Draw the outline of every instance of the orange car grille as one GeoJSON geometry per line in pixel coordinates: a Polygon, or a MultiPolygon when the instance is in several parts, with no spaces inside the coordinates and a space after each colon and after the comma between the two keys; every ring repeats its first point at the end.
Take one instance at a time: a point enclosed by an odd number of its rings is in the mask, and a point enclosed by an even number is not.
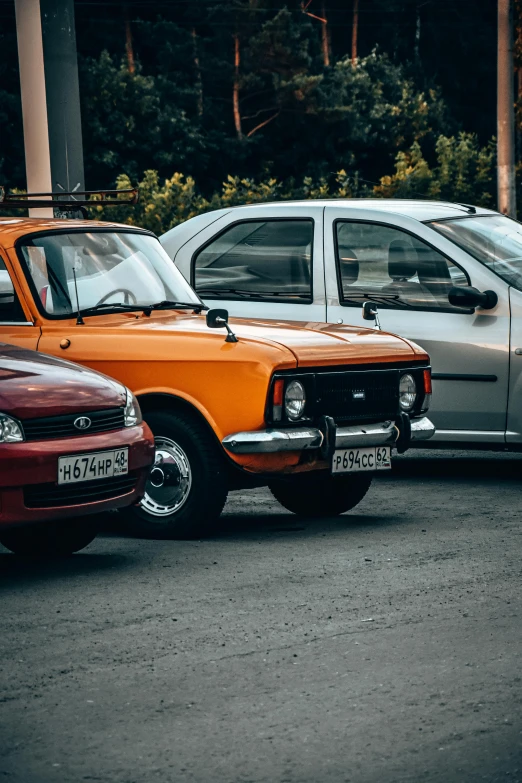
{"type": "Polygon", "coordinates": [[[316,373],[316,413],[331,416],[337,421],[388,419],[394,419],[399,410],[399,383],[400,371],[394,370],[337,372],[316,373]]]}

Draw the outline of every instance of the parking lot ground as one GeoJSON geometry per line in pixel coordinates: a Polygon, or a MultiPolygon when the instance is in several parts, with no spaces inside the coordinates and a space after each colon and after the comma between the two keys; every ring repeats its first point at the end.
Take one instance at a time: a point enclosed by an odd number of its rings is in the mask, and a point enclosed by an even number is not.
{"type": "Polygon", "coordinates": [[[82,554],[62,562],[36,565],[0,552],[1,629],[0,634],[0,780],[10,783],[72,783],[76,781],[210,783],[341,783],[522,781],[521,562],[522,456],[424,451],[397,459],[393,476],[380,476],[359,508],[343,517],[303,521],[284,511],[265,490],[232,494],[218,532],[213,539],[191,542],[145,541],[108,531],[82,554]]]}

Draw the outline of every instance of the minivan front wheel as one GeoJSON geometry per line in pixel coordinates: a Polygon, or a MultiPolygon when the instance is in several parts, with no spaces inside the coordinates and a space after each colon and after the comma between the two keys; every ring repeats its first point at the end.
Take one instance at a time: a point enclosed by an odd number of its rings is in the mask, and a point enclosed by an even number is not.
{"type": "Polygon", "coordinates": [[[147,537],[161,539],[186,539],[200,537],[211,530],[220,514],[226,501],[227,487],[220,453],[210,434],[192,415],[181,412],[160,411],[146,414],[145,418],[155,437],[156,452],[154,464],[150,472],[141,504],[123,512],[129,520],[129,526],[134,532],[147,537]]]}

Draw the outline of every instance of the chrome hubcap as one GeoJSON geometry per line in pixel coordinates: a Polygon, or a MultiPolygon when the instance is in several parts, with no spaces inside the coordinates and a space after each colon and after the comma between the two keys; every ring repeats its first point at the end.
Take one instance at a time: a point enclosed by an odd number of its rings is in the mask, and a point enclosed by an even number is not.
{"type": "Polygon", "coordinates": [[[146,511],[155,517],[166,517],[180,510],[186,501],[192,485],[192,474],[189,461],[183,449],[174,441],[159,435],[155,440],[156,451],[155,456],[155,462],[150,472],[141,506],[146,511]]]}

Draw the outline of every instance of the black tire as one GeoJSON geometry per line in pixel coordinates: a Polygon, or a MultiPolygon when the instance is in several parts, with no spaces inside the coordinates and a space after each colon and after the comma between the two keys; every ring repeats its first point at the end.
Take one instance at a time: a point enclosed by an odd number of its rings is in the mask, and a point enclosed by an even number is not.
{"type": "Polygon", "coordinates": [[[56,521],[27,526],[21,526],[0,532],[0,543],[12,552],[18,555],[42,557],[61,557],[68,556],[85,548],[94,540],[98,531],[98,525],[93,521],[82,518],[56,521]]]}
{"type": "Polygon", "coordinates": [[[140,505],[123,510],[126,529],[145,537],[159,539],[188,539],[199,538],[213,530],[225,504],[228,493],[224,462],[218,446],[204,426],[194,416],[181,412],[160,411],[148,413],[144,417],[156,439],[156,460],[161,456],[164,460],[153,467],[146,486],[146,494],[140,505]],[[164,477],[156,476],[155,469],[160,469],[164,477]],[[188,466],[190,480],[183,475],[188,466]]]}
{"type": "Polygon", "coordinates": [[[289,511],[303,517],[337,516],[354,508],[365,496],[371,484],[372,474],[363,474],[335,477],[325,471],[314,473],[305,473],[277,481],[270,484],[270,489],[277,501],[289,511]]]}

